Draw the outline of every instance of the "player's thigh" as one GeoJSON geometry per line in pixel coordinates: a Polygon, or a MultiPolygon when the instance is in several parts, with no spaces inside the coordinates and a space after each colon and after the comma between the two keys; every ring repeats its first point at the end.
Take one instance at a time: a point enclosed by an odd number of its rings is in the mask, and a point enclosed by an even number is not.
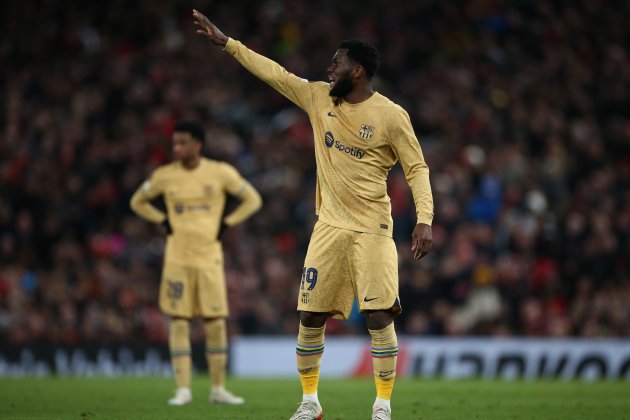
{"type": "Polygon", "coordinates": [[[191,278],[194,274],[190,268],[169,264],[165,264],[162,274],[159,297],[159,303],[161,311],[170,316],[190,318],[193,314],[194,298],[194,286],[191,278]]]}
{"type": "Polygon", "coordinates": [[[207,318],[222,317],[226,317],[229,311],[223,263],[223,258],[215,257],[211,266],[202,268],[197,270],[197,304],[194,311],[195,315],[207,318]]]}
{"type": "Polygon", "coordinates": [[[337,228],[321,223],[317,223],[312,235],[305,260],[299,291],[298,304],[298,310],[310,312],[332,312],[342,318],[347,318],[352,307],[354,292],[348,268],[348,260],[347,251],[351,243],[351,231],[337,228]]]}
{"type": "Polygon", "coordinates": [[[358,303],[360,311],[371,310],[388,310],[394,308],[395,313],[400,311],[400,305],[398,291],[398,258],[395,244],[392,238],[380,235],[365,233],[357,233],[351,259],[351,269],[355,283],[358,303]]]}

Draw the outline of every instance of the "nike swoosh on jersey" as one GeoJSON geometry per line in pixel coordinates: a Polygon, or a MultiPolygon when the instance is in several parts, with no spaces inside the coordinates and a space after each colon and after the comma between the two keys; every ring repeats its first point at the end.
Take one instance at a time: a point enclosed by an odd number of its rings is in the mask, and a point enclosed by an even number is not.
{"type": "Polygon", "coordinates": [[[380,298],[378,297],[370,298],[364,297],[364,302],[369,302],[375,300],[380,298]]]}
{"type": "Polygon", "coordinates": [[[337,116],[336,114],[332,112],[328,112],[327,115],[331,117],[337,117],[337,116]]]}

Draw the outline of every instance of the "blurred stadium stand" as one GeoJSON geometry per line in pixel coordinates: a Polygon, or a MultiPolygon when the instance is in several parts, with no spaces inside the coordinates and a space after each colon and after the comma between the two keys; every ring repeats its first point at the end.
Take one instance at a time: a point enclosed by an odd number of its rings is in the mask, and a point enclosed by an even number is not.
{"type": "MultiPolygon", "coordinates": [[[[376,83],[378,90],[407,108],[429,163],[436,205],[433,252],[419,263],[412,262],[409,240],[414,221],[413,204],[401,170],[392,171],[389,182],[400,260],[400,281],[403,309],[398,331],[413,336],[621,337],[630,335],[630,8],[628,1],[388,1],[340,2],[288,0],[212,2],[151,0],[94,2],[5,0],[0,10],[0,347],[52,343],[68,347],[89,343],[165,343],[167,327],[156,306],[163,239],[156,228],[135,217],[127,206],[130,195],[152,170],[170,159],[169,138],[174,122],[183,117],[203,120],[210,134],[207,155],[232,162],[263,193],[265,208],[243,226],[228,231],[224,241],[231,307],[230,330],[232,335],[295,334],[297,328],[296,299],[303,258],[314,219],[314,163],[311,128],[305,114],[238,66],[234,60],[196,36],[190,13],[193,6],[207,13],[227,33],[307,79],[322,80],[340,39],[356,37],[372,41],[382,53],[382,67],[376,83]]],[[[360,316],[347,323],[331,322],[328,334],[364,332],[360,316]]],[[[204,332],[197,324],[192,335],[199,339],[204,332]]]]}

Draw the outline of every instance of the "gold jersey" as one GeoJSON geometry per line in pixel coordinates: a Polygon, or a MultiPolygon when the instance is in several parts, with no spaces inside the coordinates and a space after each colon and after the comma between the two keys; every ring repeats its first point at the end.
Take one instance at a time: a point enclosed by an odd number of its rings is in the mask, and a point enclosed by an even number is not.
{"type": "Polygon", "coordinates": [[[187,169],[178,161],[158,168],[152,175],[138,190],[131,199],[131,206],[138,215],[152,222],[161,223],[167,217],[173,232],[167,237],[165,253],[165,264],[203,268],[212,266],[212,255],[216,253],[218,242],[218,235],[226,202],[226,194],[234,195],[243,201],[224,221],[229,226],[239,223],[260,208],[261,202],[260,197],[253,187],[229,164],[208,159],[202,157],[199,165],[193,169],[187,169]],[[167,209],[167,216],[149,203],[150,200],[162,195],[167,209]]]}
{"type": "Polygon", "coordinates": [[[387,191],[386,177],[396,161],[400,161],[414,198],[418,222],[431,225],[433,216],[433,201],[429,179],[429,170],[406,111],[383,95],[375,93],[364,102],[353,104],[329,96],[329,83],[307,81],[288,72],[277,63],[252,51],[239,42],[230,38],[225,47],[225,51],[231,54],[248,70],[307,112],[313,128],[317,169],[316,211],[320,221],[335,227],[362,232],[392,236],[391,204],[387,191]]]}

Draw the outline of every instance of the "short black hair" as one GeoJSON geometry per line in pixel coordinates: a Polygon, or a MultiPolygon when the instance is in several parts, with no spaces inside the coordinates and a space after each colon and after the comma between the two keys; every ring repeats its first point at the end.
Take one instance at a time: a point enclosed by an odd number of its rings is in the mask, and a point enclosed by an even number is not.
{"type": "Polygon", "coordinates": [[[377,49],[367,42],[360,40],[344,40],[339,44],[339,49],[348,49],[347,56],[354,61],[363,67],[370,80],[373,77],[377,70],[379,65],[379,55],[377,49]]]}
{"type": "Polygon", "coordinates": [[[205,130],[203,126],[199,123],[194,121],[179,121],[175,126],[173,132],[180,132],[189,133],[193,139],[199,142],[203,145],[205,141],[205,130]]]}

